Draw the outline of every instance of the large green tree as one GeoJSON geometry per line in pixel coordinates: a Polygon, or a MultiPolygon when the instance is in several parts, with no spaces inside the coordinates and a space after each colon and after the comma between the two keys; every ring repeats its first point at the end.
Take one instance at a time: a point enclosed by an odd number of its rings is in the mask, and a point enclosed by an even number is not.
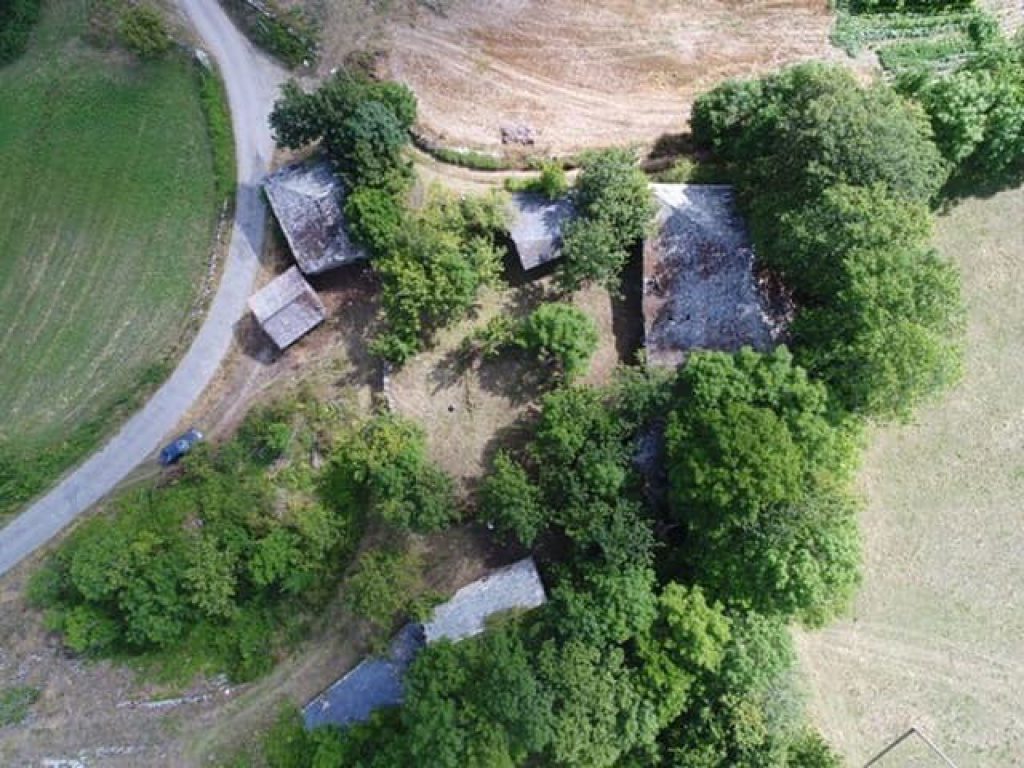
{"type": "Polygon", "coordinates": [[[666,437],[674,514],[686,527],[684,569],[716,598],[819,625],[846,604],[858,579],[859,557],[855,504],[845,489],[855,461],[856,432],[832,411],[825,388],[807,377],[784,347],[766,356],[745,349],[733,355],[709,352],[693,354],[680,374],[680,398],[669,419],[666,437]]]}
{"type": "Polygon", "coordinates": [[[584,158],[574,194],[578,217],[567,228],[561,253],[563,263],[557,279],[563,290],[576,290],[589,283],[596,283],[617,291],[619,276],[629,257],[629,249],[647,233],[655,209],[646,176],[637,165],[635,155],[629,150],[612,149],[589,154],[584,158]]]}
{"type": "Polygon", "coordinates": [[[743,195],[757,216],[768,219],[780,211],[815,197],[836,183],[864,186],[883,184],[900,199],[924,203],[934,199],[946,178],[949,169],[932,141],[931,128],[924,112],[885,85],[861,87],[846,68],[813,62],[795,66],[754,81],[729,81],[698,98],[693,108],[691,123],[696,144],[712,149],[733,167],[743,195]]]}

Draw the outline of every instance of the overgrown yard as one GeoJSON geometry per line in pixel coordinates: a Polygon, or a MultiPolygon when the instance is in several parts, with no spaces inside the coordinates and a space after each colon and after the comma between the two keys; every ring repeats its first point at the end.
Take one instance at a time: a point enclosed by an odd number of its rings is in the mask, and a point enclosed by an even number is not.
{"type": "Polygon", "coordinates": [[[109,430],[171,366],[173,353],[198,311],[198,301],[207,272],[218,199],[195,67],[181,55],[142,64],[122,52],[96,49],[84,40],[90,3],[85,0],[49,1],[25,57],[0,72],[0,317],[0,520],[97,444],[109,430]]]}
{"type": "MultiPolygon", "coordinates": [[[[1020,509],[1024,490],[1024,416],[1021,409],[1024,353],[1024,189],[964,202],[938,220],[937,247],[960,263],[969,313],[966,378],[943,402],[921,412],[913,425],[874,432],[862,477],[869,504],[863,518],[866,556],[865,579],[851,618],[800,638],[802,661],[810,677],[817,720],[827,736],[857,766],[914,723],[924,729],[961,768],[1017,766],[1024,751],[1024,540],[1020,509]]],[[[882,766],[939,766],[939,760],[918,746],[900,747],[882,766]]]]}

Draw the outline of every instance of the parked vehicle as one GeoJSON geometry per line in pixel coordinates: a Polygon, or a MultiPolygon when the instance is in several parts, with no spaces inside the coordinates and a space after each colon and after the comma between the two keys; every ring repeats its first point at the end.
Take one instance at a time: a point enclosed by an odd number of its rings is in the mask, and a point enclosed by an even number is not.
{"type": "Polygon", "coordinates": [[[203,439],[203,434],[198,430],[193,427],[160,450],[159,461],[162,466],[169,466],[177,462],[195,446],[199,442],[203,439]]]}

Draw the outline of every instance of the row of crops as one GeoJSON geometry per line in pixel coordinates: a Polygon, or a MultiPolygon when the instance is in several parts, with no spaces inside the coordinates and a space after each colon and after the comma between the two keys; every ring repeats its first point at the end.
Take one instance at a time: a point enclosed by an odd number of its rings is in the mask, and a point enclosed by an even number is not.
{"type": "Polygon", "coordinates": [[[891,76],[918,70],[949,70],[967,60],[998,27],[993,18],[969,3],[943,7],[927,6],[866,11],[861,7],[841,2],[832,36],[833,43],[854,57],[866,49],[875,51],[884,70],[891,76]]]}

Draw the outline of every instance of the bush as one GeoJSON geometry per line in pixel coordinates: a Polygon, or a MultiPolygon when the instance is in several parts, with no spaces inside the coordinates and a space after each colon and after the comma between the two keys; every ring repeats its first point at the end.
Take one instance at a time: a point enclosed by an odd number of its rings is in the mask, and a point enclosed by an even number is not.
{"type": "Polygon", "coordinates": [[[11,63],[23,54],[27,46],[32,29],[40,17],[41,0],[5,0],[0,5],[0,67],[11,63]]]}
{"type": "Polygon", "coordinates": [[[430,341],[437,330],[460,318],[472,308],[481,289],[497,281],[501,268],[498,239],[504,228],[504,201],[497,195],[478,198],[461,198],[435,189],[424,208],[413,217],[409,217],[391,249],[376,259],[374,266],[382,282],[381,296],[387,326],[374,343],[374,352],[400,365],[430,341]]]}
{"type": "Polygon", "coordinates": [[[138,5],[125,10],[121,16],[119,30],[121,38],[127,48],[142,58],[157,58],[169,50],[172,43],[165,21],[159,11],[147,5],[138,5]]]}
{"type": "Polygon", "coordinates": [[[584,371],[598,344],[599,338],[596,325],[586,314],[571,305],[561,304],[544,304],[526,318],[517,335],[518,344],[539,357],[542,363],[553,364],[559,378],[570,381],[584,371]]]}
{"type": "Polygon", "coordinates": [[[353,573],[346,581],[344,593],[346,605],[359,617],[368,621],[379,630],[387,631],[391,629],[396,616],[407,613],[412,603],[412,596],[418,582],[419,564],[412,555],[374,550],[362,554],[358,559],[353,573]]]}
{"type": "Polygon", "coordinates": [[[393,415],[381,415],[367,422],[355,436],[344,443],[334,457],[326,478],[324,490],[328,499],[340,510],[364,505],[384,522],[402,529],[427,532],[442,529],[456,518],[457,510],[451,479],[427,460],[425,435],[419,426],[393,415]]]}
{"type": "Polygon", "coordinates": [[[235,146],[230,112],[223,84],[218,75],[197,64],[200,92],[200,99],[211,144],[215,188],[221,201],[229,201],[235,191],[236,179],[235,146]]]}
{"type": "Polygon", "coordinates": [[[345,202],[345,219],[348,232],[354,241],[368,248],[375,255],[383,254],[396,246],[404,221],[405,211],[395,196],[382,189],[369,187],[360,187],[350,193],[345,202]]]}

